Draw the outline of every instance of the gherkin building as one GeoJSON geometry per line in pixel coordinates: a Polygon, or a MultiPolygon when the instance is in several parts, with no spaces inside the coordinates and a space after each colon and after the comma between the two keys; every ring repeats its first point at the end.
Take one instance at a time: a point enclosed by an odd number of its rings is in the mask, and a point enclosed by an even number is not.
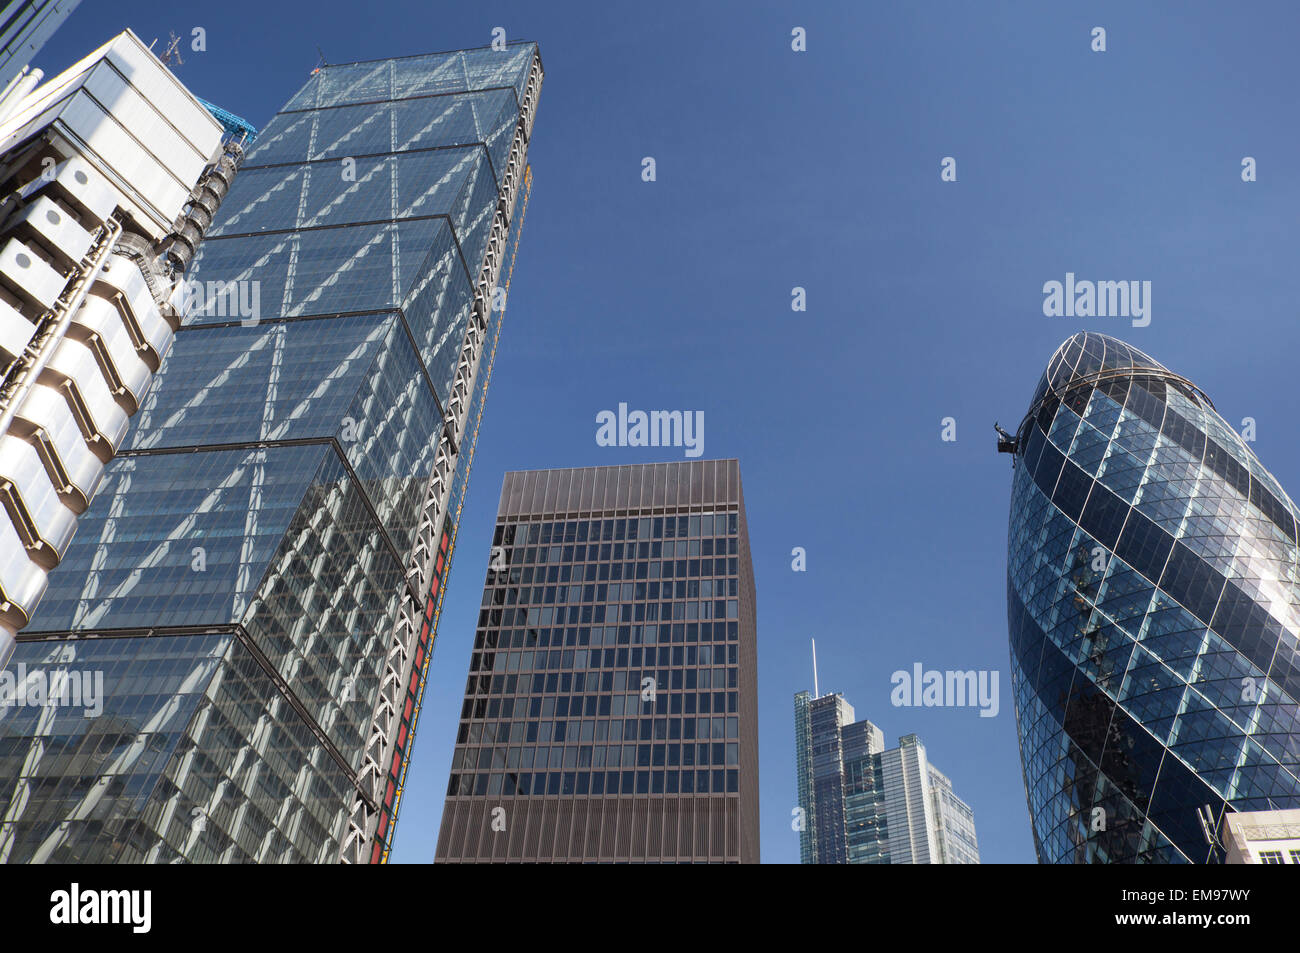
{"type": "Polygon", "coordinates": [[[1203,392],[1147,355],[1105,334],[1078,333],[1053,353],[1016,434],[1000,430],[999,450],[1013,455],[1008,551],[1008,615],[1012,684],[1025,786],[1038,860],[1045,863],[1206,863],[1223,859],[1212,840],[1226,812],[1300,808],[1300,551],[1297,546],[1300,511],[1203,392]]]}

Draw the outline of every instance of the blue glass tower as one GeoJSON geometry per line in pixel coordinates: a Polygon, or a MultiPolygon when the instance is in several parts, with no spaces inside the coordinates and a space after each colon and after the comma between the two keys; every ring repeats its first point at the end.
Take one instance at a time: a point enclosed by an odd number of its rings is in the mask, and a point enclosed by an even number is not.
{"type": "Polygon", "coordinates": [[[972,809],[954,793],[951,781],[930,762],[924,746],[915,734],[902,736],[896,748],[886,749],[882,730],[866,719],[855,720],[854,709],[838,692],[815,696],[803,690],[795,695],[796,781],[800,820],[800,862],[806,864],[951,864],[980,862],[972,809]]]}
{"type": "Polygon", "coordinates": [[[530,179],[525,158],[543,72],[536,44],[323,67],[260,133],[191,266],[190,312],[122,454],[111,467],[13,660],[30,671],[57,666],[104,681],[102,713],[21,706],[0,714],[0,860],[196,862],[381,861],[390,845],[501,316],[512,245],[530,179]]]}
{"type": "Polygon", "coordinates": [[[1014,454],[1008,561],[1008,609],[1012,678],[1024,777],[1037,854],[1041,862],[1204,862],[1215,859],[1196,813],[1208,805],[1215,830],[1226,812],[1300,807],[1300,651],[1300,552],[1297,548],[1299,510],[1203,392],[1146,355],[1104,334],[1079,333],[1053,354],[1016,435],[1003,433],[998,449],[1014,454]]]}

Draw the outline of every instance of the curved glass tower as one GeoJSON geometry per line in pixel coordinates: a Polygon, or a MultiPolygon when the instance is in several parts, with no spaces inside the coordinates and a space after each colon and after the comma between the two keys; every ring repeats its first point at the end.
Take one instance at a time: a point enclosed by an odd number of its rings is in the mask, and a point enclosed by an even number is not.
{"type": "Polygon", "coordinates": [[[1201,390],[1136,349],[1105,335],[1080,332],[1053,354],[1016,435],[1002,434],[999,449],[1013,454],[1013,487],[1009,522],[1008,611],[1012,681],[1027,798],[1039,862],[1204,862],[1220,859],[1204,837],[1197,811],[1208,805],[1216,830],[1225,812],[1300,807],[1300,651],[1300,573],[1296,506],[1201,390]]]}

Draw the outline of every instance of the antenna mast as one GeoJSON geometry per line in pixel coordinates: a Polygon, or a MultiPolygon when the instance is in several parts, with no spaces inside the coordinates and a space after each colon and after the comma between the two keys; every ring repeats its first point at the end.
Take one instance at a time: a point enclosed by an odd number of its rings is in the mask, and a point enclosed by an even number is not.
{"type": "Polygon", "coordinates": [[[160,58],[165,65],[171,66],[174,58],[176,65],[183,65],[183,61],[179,49],[180,38],[174,32],[170,32],[170,41],[164,52],[160,58]]]}

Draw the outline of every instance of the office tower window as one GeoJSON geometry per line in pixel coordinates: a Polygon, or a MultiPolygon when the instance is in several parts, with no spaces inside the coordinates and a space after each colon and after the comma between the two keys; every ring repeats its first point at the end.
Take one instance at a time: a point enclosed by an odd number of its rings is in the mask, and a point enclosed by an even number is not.
{"type": "Polygon", "coordinates": [[[511,860],[757,861],[755,678],[753,586],[738,469],[734,461],[507,473],[469,668],[438,851],[442,861],[511,860]]]}

